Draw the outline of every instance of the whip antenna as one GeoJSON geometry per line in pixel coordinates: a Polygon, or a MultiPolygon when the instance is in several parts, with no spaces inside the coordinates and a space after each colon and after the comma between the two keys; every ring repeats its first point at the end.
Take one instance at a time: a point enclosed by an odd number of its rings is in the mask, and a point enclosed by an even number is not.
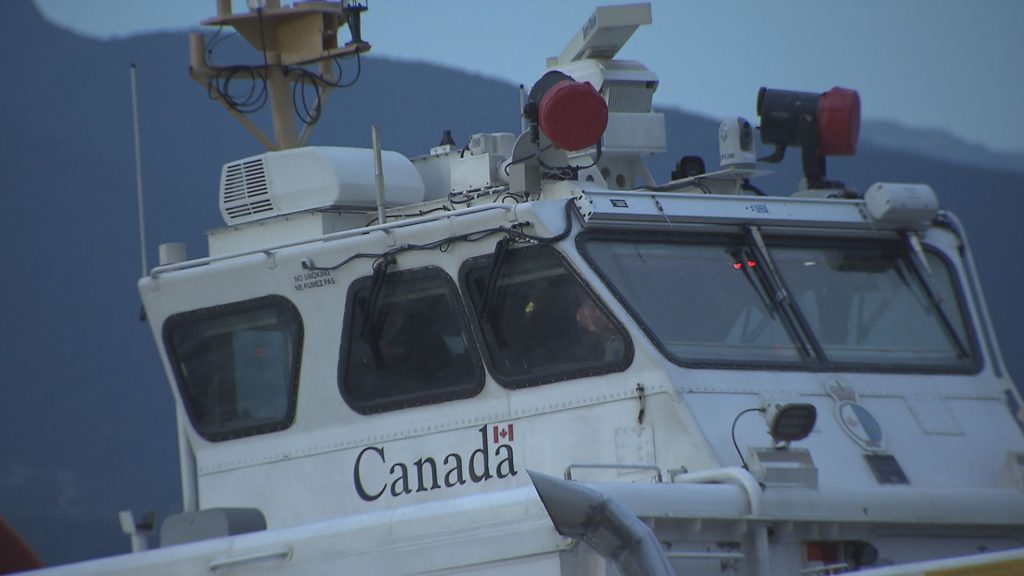
{"type": "Polygon", "coordinates": [[[141,269],[141,275],[145,276],[148,271],[145,228],[143,190],[141,159],[141,150],[138,111],[137,84],[136,67],[133,62],[130,67],[134,144],[138,214],[140,241],[141,269]]]}

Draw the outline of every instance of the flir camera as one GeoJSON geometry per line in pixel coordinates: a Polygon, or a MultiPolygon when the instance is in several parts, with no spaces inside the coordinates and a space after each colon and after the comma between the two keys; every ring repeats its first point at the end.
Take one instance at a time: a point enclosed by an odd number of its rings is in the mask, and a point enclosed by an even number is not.
{"type": "Polygon", "coordinates": [[[721,168],[747,168],[751,169],[755,167],[756,157],[752,125],[744,118],[738,117],[723,122],[719,129],[719,140],[720,164],[721,168]]]}

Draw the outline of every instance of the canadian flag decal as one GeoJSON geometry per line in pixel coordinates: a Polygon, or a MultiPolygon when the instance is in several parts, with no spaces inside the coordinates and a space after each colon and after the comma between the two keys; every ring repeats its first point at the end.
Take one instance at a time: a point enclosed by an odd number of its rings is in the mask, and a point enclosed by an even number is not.
{"type": "Polygon", "coordinates": [[[497,444],[514,441],[514,431],[512,422],[502,425],[495,425],[492,427],[493,443],[497,444]]]}

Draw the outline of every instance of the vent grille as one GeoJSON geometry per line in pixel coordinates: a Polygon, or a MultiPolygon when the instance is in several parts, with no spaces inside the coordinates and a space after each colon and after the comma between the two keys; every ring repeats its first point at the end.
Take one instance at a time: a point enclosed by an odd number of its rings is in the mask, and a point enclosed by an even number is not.
{"type": "Polygon", "coordinates": [[[269,193],[269,187],[264,159],[260,158],[245,160],[225,166],[221,186],[221,207],[226,219],[230,221],[244,219],[256,215],[273,211],[274,207],[272,199],[269,193]]]}
{"type": "Polygon", "coordinates": [[[609,112],[628,113],[649,113],[652,109],[653,90],[645,85],[634,85],[612,85],[607,88],[607,97],[609,112]]]}

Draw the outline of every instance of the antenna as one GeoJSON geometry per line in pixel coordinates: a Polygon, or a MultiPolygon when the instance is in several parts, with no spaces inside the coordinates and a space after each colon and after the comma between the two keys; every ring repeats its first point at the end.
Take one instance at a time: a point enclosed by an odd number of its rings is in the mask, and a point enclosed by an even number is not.
{"type": "Polygon", "coordinates": [[[372,125],[371,130],[372,144],[374,163],[375,180],[378,217],[378,224],[386,224],[385,195],[385,191],[383,174],[381,145],[377,125],[372,125]]]}
{"type": "Polygon", "coordinates": [[[136,179],[138,214],[140,241],[141,269],[141,275],[145,276],[148,272],[145,226],[141,158],[141,151],[138,109],[136,64],[132,63],[130,67],[131,89],[134,141],[134,149],[136,172],[136,179]]]}
{"type": "Polygon", "coordinates": [[[523,84],[519,84],[519,99],[520,121],[520,134],[524,133],[529,129],[528,120],[525,111],[527,100],[525,88],[523,84]]]}

